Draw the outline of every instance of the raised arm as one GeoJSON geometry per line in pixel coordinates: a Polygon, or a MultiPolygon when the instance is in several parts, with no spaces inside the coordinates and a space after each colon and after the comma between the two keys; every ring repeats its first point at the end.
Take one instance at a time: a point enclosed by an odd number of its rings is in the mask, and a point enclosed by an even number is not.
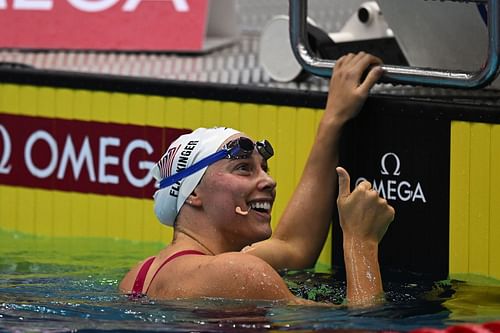
{"type": "Polygon", "coordinates": [[[337,61],[334,74],[330,82],[329,92],[325,111],[319,125],[314,143],[298,185],[271,239],[255,244],[243,251],[261,257],[277,269],[288,268],[300,269],[310,267],[314,264],[324,244],[331,221],[337,185],[337,174],[335,168],[338,164],[338,147],[342,129],[346,122],[357,115],[368,95],[370,89],[379,78],[382,72],[381,68],[377,65],[381,63],[380,59],[364,53],[346,55],[337,61]],[[370,72],[362,79],[367,70],[370,72]]]}
{"type": "Polygon", "coordinates": [[[372,304],[382,299],[383,291],[378,259],[378,246],[388,227],[394,218],[394,209],[388,204],[386,200],[380,197],[378,193],[368,181],[362,181],[351,194],[350,187],[350,176],[345,169],[338,167],[337,171],[339,179],[339,193],[337,201],[340,223],[343,233],[343,244],[347,283],[347,300],[350,305],[357,305],[372,304]]]}

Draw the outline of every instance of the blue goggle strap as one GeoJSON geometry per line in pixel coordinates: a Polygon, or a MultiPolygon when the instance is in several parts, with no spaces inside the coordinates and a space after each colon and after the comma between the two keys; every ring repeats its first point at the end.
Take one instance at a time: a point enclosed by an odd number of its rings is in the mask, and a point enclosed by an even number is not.
{"type": "Polygon", "coordinates": [[[185,178],[206,167],[220,160],[232,155],[237,154],[240,149],[239,147],[235,147],[231,150],[223,149],[212,154],[206,157],[194,164],[182,170],[177,173],[163,179],[159,183],[159,189],[165,188],[185,178]]]}

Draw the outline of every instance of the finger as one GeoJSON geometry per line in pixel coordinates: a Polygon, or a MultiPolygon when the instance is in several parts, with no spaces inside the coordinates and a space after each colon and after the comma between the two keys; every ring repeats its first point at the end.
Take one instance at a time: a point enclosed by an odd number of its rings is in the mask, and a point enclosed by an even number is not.
{"type": "Polygon", "coordinates": [[[383,61],[379,58],[370,54],[363,52],[359,52],[361,53],[356,54],[352,61],[352,65],[360,69],[363,71],[369,66],[381,65],[383,61]]]}
{"type": "Polygon", "coordinates": [[[337,60],[335,64],[335,67],[339,69],[343,66],[350,63],[355,56],[353,53],[349,53],[344,55],[337,60]]]}
{"type": "Polygon", "coordinates": [[[350,191],[350,177],[348,173],[345,169],[341,167],[337,167],[336,170],[338,175],[339,193],[339,198],[342,197],[344,198],[349,196],[351,192],[350,191]]]}
{"type": "Polygon", "coordinates": [[[381,58],[371,55],[370,56],[370,64],[373,65],[381,65],[383,64],[383,60],[381,58]]]}
{"type": "Polygon", "coordinates": [[[357,185],[357,189],[367,191],[369,191],[372,187],[371,183],[365,180],[364,180],[357,185]]]}
{"type": "Polygon", "coordinates": [[[343,56],[339,58],[335,61],[335,65],[334,70],[335,72],[335,69],[340,69],[345,61],[345,56],[343,56]]]}
{"type": "Polygon", "coordinates": [[[362,51],[356,54],[355,55],[352,60],[352,64],[354,67],[358,67],[360,63],[361,63],[370,57],[370,55],[362,51]]]}
{"type": "Polygon", "coordinates": [[[395,209],[390,205],[388,205],[389,215],[390,216],[389,219],[390,222],[393,222],[395,217],[395,209]]]}
{"type": "Polygon", "coordinates": [[[364,80],[360,85],[360,88],[365,91],[367,91],[371,89],[375,83],[379,80],[383,73],[383,69],[379,66],[378,66],[371,68],[368,73],[368,74],[364,80]]]}
{"type": "Polygon", "coordinates": [[[352,64],[353,66],[360,75],[369,71],[370,67],[374,67],[382,64],[382,60],[379,58],[363,52],[357,54],[355,58],[353,59],[352,64]]]}

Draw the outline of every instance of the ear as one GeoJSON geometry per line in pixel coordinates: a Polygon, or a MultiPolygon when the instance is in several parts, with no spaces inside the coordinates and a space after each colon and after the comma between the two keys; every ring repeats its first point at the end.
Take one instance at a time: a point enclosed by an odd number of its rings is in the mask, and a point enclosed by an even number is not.
{"type": "Polygon", "coordinates": [[[201,207],[202,205],[202,201],[200,196],[196,193],[196,188],[188,197],[185,202],[189,205],[195,207],[201,207]]]}

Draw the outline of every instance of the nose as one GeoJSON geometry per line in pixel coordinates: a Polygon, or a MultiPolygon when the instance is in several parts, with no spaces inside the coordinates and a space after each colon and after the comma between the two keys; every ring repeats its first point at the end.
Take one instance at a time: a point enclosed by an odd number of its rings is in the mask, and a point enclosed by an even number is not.
{"type": "Polygon", "coordinates": [[[273,192],[275,189],[277,184],[276,182],[268,173],[261,169],[259,177],[258,188],[259,190],[273,192]]]}

